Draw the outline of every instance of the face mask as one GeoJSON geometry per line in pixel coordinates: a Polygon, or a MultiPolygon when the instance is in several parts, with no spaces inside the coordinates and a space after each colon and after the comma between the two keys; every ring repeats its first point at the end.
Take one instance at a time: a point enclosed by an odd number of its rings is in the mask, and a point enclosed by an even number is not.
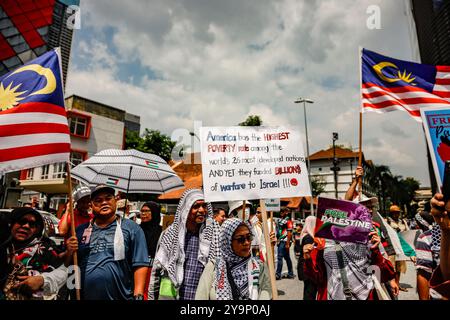
{"type": "MultiPolygon", "coordinates": [[[[245,212],[244,219],[243,219],[244,221],[248,220],[248,219],[250,215],[250,208],[246,207],[245,212]]],[[[240,218],[242,217],[242,209],[239,209],[238,211],[237,209],[238,215],[237,217],[240,218]]]]}

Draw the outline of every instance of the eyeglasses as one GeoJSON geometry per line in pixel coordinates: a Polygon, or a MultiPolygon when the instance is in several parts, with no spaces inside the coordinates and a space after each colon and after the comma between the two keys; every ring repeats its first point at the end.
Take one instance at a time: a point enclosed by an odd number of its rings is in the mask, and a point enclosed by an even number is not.
{"type": "Polygon", "coordinates": [[[147,214],[151,213],[151,210],[149,209],[143,209],[139,212],[141,212],[141,214],[147,214]]]}
{"type": "Polygon", "coordinates": [[[207,203],[202,203],[200,204],[195,204],[191,207],[196,210],[198,210],[201,206],[203,209],[207,209],[207,203]]]}
{"type": "Polygon", "coordinates": [[[253,242],[251,241],[255,238],[254,237],[252,234],[249,234],[245,235],[233,238],[233,240],[237,241],[239,244],[243,244],[246,242],[244,241],[253,242]]]}
{"type": "Polygon", "coordinates": [[[37,223],[35,220],[31,220],[24,218],[21,219],[16,222],[21,226],[25,226],[24,225],[28,224],[30,228],[36,228],[38,224],[37,223]]]}

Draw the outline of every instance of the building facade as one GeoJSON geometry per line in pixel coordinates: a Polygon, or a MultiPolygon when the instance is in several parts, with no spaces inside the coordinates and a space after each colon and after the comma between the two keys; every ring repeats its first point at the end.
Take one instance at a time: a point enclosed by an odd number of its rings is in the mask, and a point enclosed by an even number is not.
{"type": "MultiPolygon", "coordinates": [[[[353,179],[355,170],[358,165],[359,153],[351,150],[339,147],[336,147],[335,155],[338,160],[338,165],[339,169],[336,176],[336,187],[334,172],[332,169],[334,156],[333,147],[326,150],[321,150],[311,155],[310,156],[310,179],[322,184],[324,184],[324,191],[319,196],[332,198],[336,198],[336,189],[337,191],[338,199],[344,199],[346,191],[347,191],[353,179]]],[[[363,156],[363,168],[368,165],[363,156]]]]}
{"type": "Polygon", "coordinates": [[[79,6],[79,0],[0,0],[0,76],[15,69],[20,66],[54,48],[60,47],[61,49],[63,80],[65,84],[69,64],[73,32],[75,25],[72,21],[76,13],[72,10],[73,6],[79,6]]]}
{"type": "MultiPolygon", "coordinates": [[[[72,168],[79,164],[101,150],[112,149],[123,149],[126,131],[125,124],[127,113],[123,110],[94,101],[74,95],[65,99],[71,139],[71,155],[70,160],[72,168]]],[[[66,177],[66,167],[65,163],[56,163],[53,164],[21,171],[20,178],[20,187],[25,188],[21,198],[22,203],[29,202],[34,197],[39,196],[42,208],[44,202],[49,200],[41,194],[52,195],[52,198],[50,207],[57,209],[60,203],[66,202],[66,195],[60,195],[68,192],[68,185],[66,177]]],[[[129,115],[130,118],[140,118],[134,115],[129,115]]]]}
{"type": "Polygon", "coordinates": [[[450,0],[411,0],[413,15],[415,23],[420,52],[421,62],[426,64],[439,65],[450,65],[450,0]]]}

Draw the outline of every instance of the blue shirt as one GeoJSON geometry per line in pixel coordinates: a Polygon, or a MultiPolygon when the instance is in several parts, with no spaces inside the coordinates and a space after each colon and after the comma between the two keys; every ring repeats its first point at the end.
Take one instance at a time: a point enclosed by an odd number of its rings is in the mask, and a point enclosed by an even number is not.
{"type": "Polygon", "coordinates": [[[114,238],[117,222],[115,221],[105,228],[100,228],[93,223],[92,232],[88,243],[82,243],[83,232],[88,228],[89,223],[81,225],[76,229],[77,236],[79,244],[78,256],[81,273],[81,285],[82,299],[87,300],[129,300],[133,299],[133,291],[134,281],[133,268],[140,267],[149,267],[149,261],[146,241],[145,236],[141,228],[135,222],[126,219],[121,221],[121,227],[123,234],[125,250],[125,260],[114,261],[114,238]]]}

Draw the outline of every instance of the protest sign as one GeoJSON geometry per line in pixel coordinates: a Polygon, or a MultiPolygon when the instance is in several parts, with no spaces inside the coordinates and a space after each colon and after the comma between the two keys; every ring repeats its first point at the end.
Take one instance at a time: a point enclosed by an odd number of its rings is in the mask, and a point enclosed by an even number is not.
{"type": "Polygon", "coordinates": [[[441,187],[443,181],[445,161],[450,160],[450,108],[438,108],[433,107],[429,108],[420,108],[425,133],[437,182],[439,187],[441,187]]]}
{"type": "Polygon", "coordinates": [[[270,211],[275,212],[279,212],[280,210],[280,199],[265,199],[265,205],[267,210],[270,211]]]}
{"type": "Polygon", "coordinates": [[[206,202],[244,200],[307,196],[311,195],[301,136],[298,128],[274,127],[202,127],[200,132],[203,184],[206,202]]]}
{"type": "Polygon", "coordinates": [[[368,241],[368,236],[372,227],[372,221],[370,213],[366,207],[360,204],[356,203],[350,201],[319,197],[318,202],[316,227],[315,228],[315,237],[324,238],[339,241],[366,244],[368,241]]]}

